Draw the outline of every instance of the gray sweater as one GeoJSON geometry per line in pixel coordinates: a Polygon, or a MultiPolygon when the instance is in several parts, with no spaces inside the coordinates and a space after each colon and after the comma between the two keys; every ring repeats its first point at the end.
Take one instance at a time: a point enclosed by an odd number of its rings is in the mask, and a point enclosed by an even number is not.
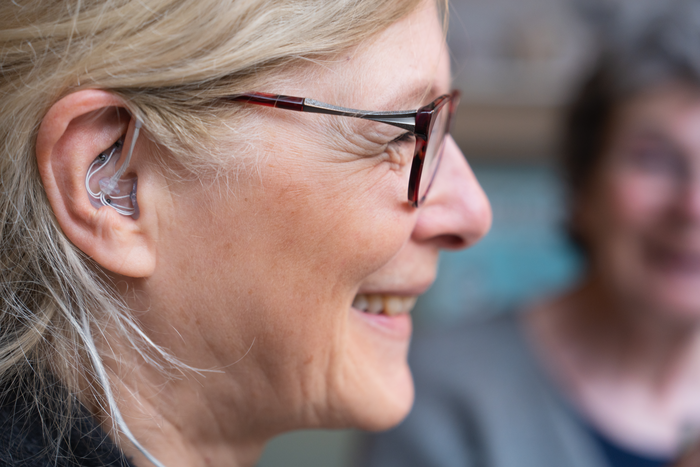
{"type": "Polygon", "coordinates": [[[448,332],[415,340],[412,346],[410,361],[416,384],[416,402],[408,418],[396,428],[371,438],[368,448],[367,467],[603,467],[607,465],[595,441],[543,373],[525,339],[517,316],[508,315],[477,324],[459,327],[448,332]]]}

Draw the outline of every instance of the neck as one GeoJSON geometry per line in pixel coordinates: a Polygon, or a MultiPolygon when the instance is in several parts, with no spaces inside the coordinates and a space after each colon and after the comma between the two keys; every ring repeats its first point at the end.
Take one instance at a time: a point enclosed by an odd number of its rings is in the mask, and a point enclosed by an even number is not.
{"type": "MultiPolygon", "coordinates": [[[[146,405],[141,401],[124,401],[121,409],[129,428],[138,442],[165,467],[182,467],[195,465],[208,466],[226,465],[236,467],[253,467],[261,456],[265,441],[223,439],[217,428],[218,421],[209,408],[201,407],[201,416],[193,423],[199,427],[210,425],[209,429],[195,429],[193,425],[183,420],[182,414],[164,414],[155,407],[146,405]]],[[[152,463],[130,442],[122,434],[120,446],[136,467],[153,467],[152,463]]],[[[171,410],[177,412],[176,407],[171,410]]]]}
{"type": "MultiPolygon", "coordinates": [[[[217,386],[217,379],[226,376],[214,373],[202,376],[193,372],[169,377],[141,361],[139,365],[125,365],[122,360],[125,353],[121,351],[122,363],[117,365],[107,359],[106,364],[112,369],[111,373],[120,376],[112,378],[112,388],[122,416],[132,434],[145,450],[165,467],[223,465],[238,467],[252,467],[257,463],[266,442],[272,435],[252,434],[257,430],[252,426],[246,431],[245,410],[236,411],[229,403],[221,403],[206,389],[217,386]],[[127,367],[130,371],[118,373],[118,369],[127,367]]],[[[153,467],[152,463],[121,432],[119,437],[120,447],[133,464],[139,467],[153,467]]],[[[112,417],[96,416],[109,433],[114,424],[112,417]]]]}
{"type": "Polygon", "coordinates": [[[564,393],[585,418],[595,426],[624,445],[646,452],[669,455],[683,442],[684,428],[700,426],[700,404],[696,395],[700,387],[700,331],[697,323],[679,319],[638,304],[627,304],[612,294],[601,284],[591,278],[575,290],[553,301],[537,307],[526,318],[526,324],[541,359],[555,381],[559,383],[564,393]]]}
{"type": "Polygon", "coordinates": [[[700,329],[697,323],[666,315],[663,310],[651,310],[643,304],[628,303],[612,294],[600,281],[590,278],[580,287],[554,303],[549,314],[550,325],[556,327],[556,332],[569,342],[568,346],[578,350],[579,358],[585,360],[586,367],[591,371],[612,375],[622,379],[633,379],[647,384],[655,390],[664,391],[690,374],[695,374],[700,362],[700,329]]]}

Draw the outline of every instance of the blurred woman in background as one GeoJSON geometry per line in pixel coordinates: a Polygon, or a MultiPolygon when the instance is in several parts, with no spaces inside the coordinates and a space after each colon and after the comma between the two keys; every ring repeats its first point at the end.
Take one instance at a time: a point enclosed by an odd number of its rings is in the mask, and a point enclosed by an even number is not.
{"type": "Polygon", "coordinates": [[[484,234],[491,220],[488,202],[447,130],[460,94],[450,90],[449,60],[443,28],[447,2],[430,0],[37,0],[0,3],[0,436],[0,466],[253,466],[268,439],[288,430],[316,427],[388,428],[399,422],[412,406],[413,388],[406,357],[411,331],[410,308],[435,277],[439,249],[466,247],[484,234]]]}
{"type": "Polygon", "coordinates": [[[564,160],[570,194],[570,233],[588,261],[584,276],[569,293],[528,307],[527,314],[507,316],[415,343],[410,360],[417,383],[415,409],[402,425],[377,439],[371,447],[372,466],[589,467],[659,467],[674,464],[700,466],[700,457],[679,459],[700,433],[700,1],[685,2],[627,30],[619,29],[613,41],[605,46],[592,73],[573,102],[566,122],[564,160]]]}

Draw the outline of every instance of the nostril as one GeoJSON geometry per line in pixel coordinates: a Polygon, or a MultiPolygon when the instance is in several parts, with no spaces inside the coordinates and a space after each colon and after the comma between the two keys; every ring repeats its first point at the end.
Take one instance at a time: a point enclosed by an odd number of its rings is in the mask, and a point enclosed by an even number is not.
{"type": "Polygon", "coordinates": [[[457,250],[462,249],[468,246],[468,244],[463,237],[457,235],[445,234],[433,238],[432,241],[437,247],[442,249],[457,250]]]}

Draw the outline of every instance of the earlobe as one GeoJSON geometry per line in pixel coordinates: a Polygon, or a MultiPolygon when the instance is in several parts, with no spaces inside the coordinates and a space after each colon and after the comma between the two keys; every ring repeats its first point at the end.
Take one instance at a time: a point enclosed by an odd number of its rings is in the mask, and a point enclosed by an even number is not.
{"type": "MultiPolygon", "coordinates": [[[[130,277],[146,277],[152,274],[155,267],[154,229],[149,229],[148,220],[142,217],[137,220],[109,207],[92,204],[86,180],[88,172],[100,155],[111,148],[122,139],[129,148],[134,135],[135,121],[127,111],[123,101],[115,95],[99,90],[85,90],[73,93],[63,98],[51,107],[42,121],[37,135],[36,152],[38,167],[46,193],[59,225],[69,240],[103,267],[111,272],[130,277]]],[[[127,177],[137,178],[140,167],[138,155],[139,144],[135,146],[132,162],[128,166],[127,177]]]]}

